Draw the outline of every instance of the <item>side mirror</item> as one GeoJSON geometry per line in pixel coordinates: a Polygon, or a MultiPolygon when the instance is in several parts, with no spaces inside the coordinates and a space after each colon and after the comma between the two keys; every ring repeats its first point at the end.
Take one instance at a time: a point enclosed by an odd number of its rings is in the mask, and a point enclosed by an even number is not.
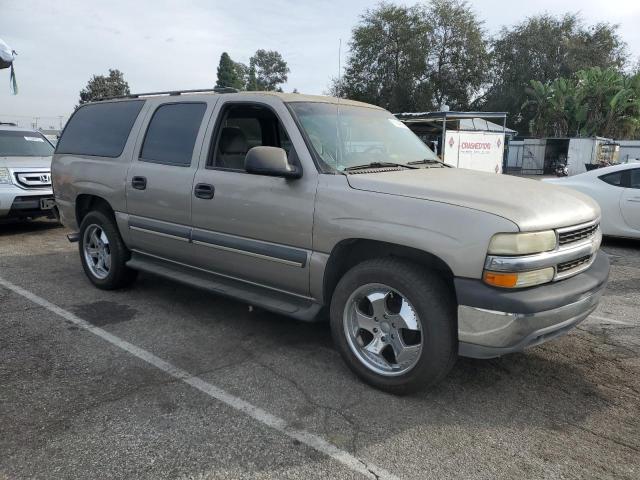
{"type": "Polygon", "coordinates": [[[245,159],[245,169],[247,173],[260,175],[290,178],[299,178],[303,175],[300,168],[289,163],[286,151],[282,148],[266,146],[257,146],[250,149],[247,153],[245,159]]]}

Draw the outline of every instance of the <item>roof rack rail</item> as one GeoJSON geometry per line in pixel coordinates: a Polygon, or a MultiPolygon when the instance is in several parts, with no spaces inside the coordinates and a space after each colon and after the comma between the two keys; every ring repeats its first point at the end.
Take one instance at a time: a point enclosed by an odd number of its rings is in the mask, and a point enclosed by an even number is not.
{"type": "Polygon", "coordinates": [[[13,122],[1,122],[0,120],[0,125],[15,126],[17,126],[17,124],[13,122]]]}
{"type": "Polygon", "coordinates": [[[120,99],[135,98],[154,96],[161,96],[165,95],[174,96],[178,96],[183,94],[198,93],[217,93],[221,94],[228,93],[238,93],[237,89],[230,87],[216,87],[211,89],[201,89],[181,90],[163,91],[142,93],[138,93],[120,96],[104,97],[97,99],[97,101],[120,99]]]}

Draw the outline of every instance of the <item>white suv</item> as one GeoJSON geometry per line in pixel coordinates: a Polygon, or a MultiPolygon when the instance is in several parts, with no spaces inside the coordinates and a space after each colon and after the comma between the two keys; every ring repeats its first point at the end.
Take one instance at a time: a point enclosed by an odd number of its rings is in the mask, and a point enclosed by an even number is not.
{"type": "Polygon", "coordinates": [[[57,217],[57,211],[53,197],[50,169],[52,156],[54,148],[48,140],[40,133],[30,129],[20,128],[12,124],[0,123],[0,219],[9,218],[33,218],[45,216],[51,218],[57,217]]]}

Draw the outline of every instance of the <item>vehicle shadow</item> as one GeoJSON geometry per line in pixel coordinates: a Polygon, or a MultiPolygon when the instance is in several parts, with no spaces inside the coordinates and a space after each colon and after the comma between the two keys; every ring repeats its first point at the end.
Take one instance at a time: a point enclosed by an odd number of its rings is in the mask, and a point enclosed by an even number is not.
{"type": "Polygon", "coordinates": [[[0,236],[7,236],[19,234],[32,233],[40,231],[46,231],[64,227],[60,223],[54,220],[43,219],[33,220],[16,220],[11,219],[7,220],[0,220],[0,236]]]}
{"type": "MultiPolygon", "coordinates": [[[[593,353],[592,344],[579,337],[589,334],[575,330],[568,335],[527,351],[489,360],[459,359],[447,377],[431,389],[405,396],[396,396],[375,389],[361,382],[346,366],[335,349],[327,322],[305,323],[258,309],[248,310],[246,304],[195,290],[145,275],[141,278],[148,293],[161,298],[179,297],[186,304],[191,317],[204,328],[206,342],[217,342],[216,337],[223,328],[228,341],[237,340],[236,345],[224,347],[244,358],[249,351],[252,359],[243,359],[248,370],[265,369],[263,375],[270,376],[274,388],[285,388],[278,395],[291,395],[290,402],[312,399],[310,409],[327,409],[349,418],[353,428],[376,434],[396,433],[422,425],[452,424],[482,428],[498,425],[514,427],[519,424],[556,429],[571,424],[578,424],[595,413],[610,407],[615,398],[600,387],[609,380],[597,370],[612,360],[601,353],[593,353]],[[380,405],[385,405],[386,414],[380,414],[380,405]]],[[[193,350],[202,353],[207,350],[193,345],[193,350]]],[[[265,392],[265,398],[275,398],[265,392]]]]}
{"type": "Polygon", "coordinates": [[[607,247],[622,248],[636,249],[640,248],[640,239],[625,238],[606,236],[603,239],[602,246],[606,248],[607,247]]]}

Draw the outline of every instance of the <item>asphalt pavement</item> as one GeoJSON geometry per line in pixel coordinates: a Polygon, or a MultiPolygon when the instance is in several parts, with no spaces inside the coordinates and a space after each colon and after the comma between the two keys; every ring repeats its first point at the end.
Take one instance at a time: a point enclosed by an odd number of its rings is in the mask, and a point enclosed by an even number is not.
{"type": "Polygon", "coordinates": [[[353,376],[334,349],[327,324],[298,322],[143,273],[130,289],[106,293],[93,287],[82,273],[76,245],[67,242],[65,229],[48,220],[0,225],[0,480],[30,478],[55,479],[152,479],[417,478],[527,479],[550,478],[640,479],[640,241],[606,240],[603,249],[612,256],[612,272],[609,286],[597,311],[569,335],[523,352],[488,361],[460,359],[449,377],[432,390],[401,398],[372,389],[353,376]]]}

